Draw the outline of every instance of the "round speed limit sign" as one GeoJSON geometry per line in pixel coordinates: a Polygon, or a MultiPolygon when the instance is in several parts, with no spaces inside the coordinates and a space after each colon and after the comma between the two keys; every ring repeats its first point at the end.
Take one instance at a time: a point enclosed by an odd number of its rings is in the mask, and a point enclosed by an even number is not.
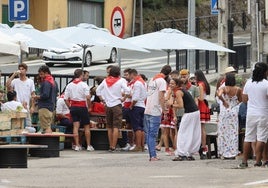
{"type": "Polygon", "coordinates": [[[121,38],[123,38],[125,30],[125,20],[124,13],[122,9],[122,8],[117,6],[117,7],[114,8],[112,12],[110,24],[112,34],[121,38]]]}

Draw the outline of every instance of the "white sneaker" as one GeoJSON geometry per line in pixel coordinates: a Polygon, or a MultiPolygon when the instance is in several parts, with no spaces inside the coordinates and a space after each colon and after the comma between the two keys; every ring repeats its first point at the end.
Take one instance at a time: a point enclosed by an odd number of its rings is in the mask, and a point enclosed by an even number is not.
{"type": "Polygon", "coordinates": [[[90,151],[91,152],[95,150],[92,145],[88,145],[87,147],[87,151],[90,151]]]}
{"type": "Polygon", "coordinates": [[[144,146],[144,150],[148,150],[148,145],[146,143],[144,146]]]}
{"type": "Polygon", "coordinates": [[[76,151],[81,151],[82,150],[81,146],[75,146],[74,149],[76,151]]]}
{"type": "Polygon", "coordinates": [[[129,151],[131,151],[135,149],[136,147],[135,143],[134,145],[130,147],[129,151]]]}
{"type": "Polygon", "coordinates": [[[122,148],[123,151],[129,151],[131,147],[131,146],[128,142],[125,147],[122,148]]]}

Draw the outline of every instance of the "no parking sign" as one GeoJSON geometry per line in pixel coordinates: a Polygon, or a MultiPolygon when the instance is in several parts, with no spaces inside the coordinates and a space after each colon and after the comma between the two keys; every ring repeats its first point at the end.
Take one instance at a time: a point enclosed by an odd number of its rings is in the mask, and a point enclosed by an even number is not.
{"type": "Polygon", "coordinates": [[[125,20],[124,13],[122,9],[122,8],[117,6],[113,9],[111,17],[110,26],[112,34],[121,38],[123,38],[125,30],[125,20]]]}

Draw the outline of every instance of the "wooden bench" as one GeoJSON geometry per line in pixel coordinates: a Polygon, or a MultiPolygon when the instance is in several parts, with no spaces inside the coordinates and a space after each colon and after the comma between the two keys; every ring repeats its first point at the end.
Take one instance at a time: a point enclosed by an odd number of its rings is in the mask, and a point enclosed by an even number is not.
{"type": "Polygon", "coordinates": [[[59,137],[73,137],[73,134],[65,134],[61,133],[55,134],[50,134],[32,133],[26,133],[28,134],[24,134],[27,138],[29,143],[32,144],[37,144],[46,145],[49,147],[45,148],[33,148],[29,150],[29,153],[31,157],[59,157],[60,155],[59,141],[59,137]]]}
{"type": "Polygon", "coordinates": [[[0,168],[27,168],[27,150],[30,149],[36,148],[43,149],[49,147],[46,145],[40,145],[22,144],[7,144],[3,145],[0,145],[0,168]]]}

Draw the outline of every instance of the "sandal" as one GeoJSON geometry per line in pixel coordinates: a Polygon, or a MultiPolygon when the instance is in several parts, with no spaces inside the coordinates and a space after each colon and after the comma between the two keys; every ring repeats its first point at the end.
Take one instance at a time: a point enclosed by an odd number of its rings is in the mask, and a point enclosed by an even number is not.
{"type": "Polygon", "coordinates": [[[174,161],[183,161],[187,160],[187,157],[185,156],[177,156],[179,157],[175,157],[175,158],[171,160],[174,161]]]}
{"type": "Polygon", "coordinates": [[[148,160],[152,162],[155,161],[159,161],[160,159],[156,157],[153,157],[148,160]]]}
{"type": "Polygon", "coordinates": [[[186,160],[190,161],[194,161],[196,159],[192,156],[190,156],[186,158],[188,159],[186,160]]]}
{"type": "Polygon", "coordinates": [[[161,147],[156,146],[155,148],[157,151],[161,151],[161,147]]]}

